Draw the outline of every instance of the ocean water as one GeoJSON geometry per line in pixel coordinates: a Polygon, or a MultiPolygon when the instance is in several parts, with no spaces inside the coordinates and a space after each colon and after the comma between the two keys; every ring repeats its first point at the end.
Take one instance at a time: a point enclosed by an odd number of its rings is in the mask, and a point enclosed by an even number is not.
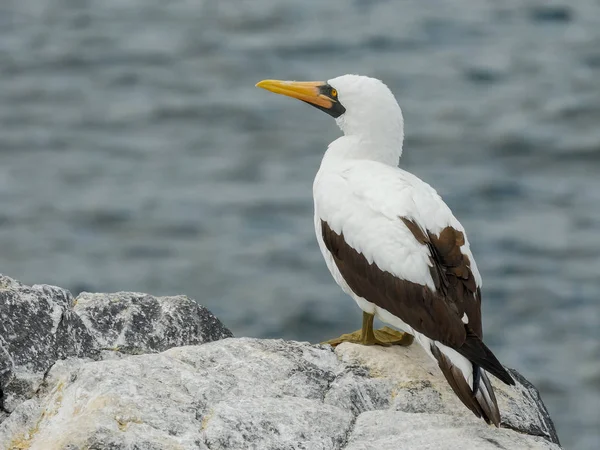
{"type": "Polygon", "coordinates": [[[308,106],[255,88],[254,83],[265,78],[320,80],[350,72],[380,77],[393,89],[405,113],[406,139],[401,165],[434,185],[467,229],[484,282],[483,305],[485,340],[506,365],[516,368],[538,387],[554,419],[565,449],[600,449],[600,4],[596,1],[391,1],[143,0],[4,0],[0,5],[0,271],[27,283],[52,283],[77,292],[131,290],[160,294],[187,294],[213,310],[237,336],[278,337],[316,342],[356,329],[360,323],[360,310],[331,280],[315,242],[312,221],[312,181],[327,143],[340,135],[332,119],[308,106]]]}

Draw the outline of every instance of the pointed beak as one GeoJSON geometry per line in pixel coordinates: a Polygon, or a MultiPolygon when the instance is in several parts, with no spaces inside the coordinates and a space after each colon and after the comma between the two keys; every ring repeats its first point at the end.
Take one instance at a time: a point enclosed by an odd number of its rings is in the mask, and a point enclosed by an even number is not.
{"type": "Polygon", "coordinates": [[[336,118],[345,113],[346,109],[342,106],[337,97],[337,92],[326,82],[319,81],[313,82],[302,82],[274,80],[264,80],[256,84],[256,86],[275,93],[298,99],[312,105],[333,117],[336,118]]]}
{"type": "Polygon", "coordinates": [[[321,88],[327,85],[327,83],[318,81],[314,82],[300,82],[292,81],[270,80],[263,80],[256,84],[256,86],[275,93],[298,99],[324,109],[330,109],[333,105],[332,99],[322,93],[321,88]]]}

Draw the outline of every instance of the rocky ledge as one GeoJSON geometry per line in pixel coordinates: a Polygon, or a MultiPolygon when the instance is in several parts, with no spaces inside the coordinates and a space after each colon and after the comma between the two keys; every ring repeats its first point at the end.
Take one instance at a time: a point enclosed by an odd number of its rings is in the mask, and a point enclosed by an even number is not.
{"type": "Polygon", "coordinates": [[[474,417],[455,397],[435,365],[418,346],[387,348],[343,344],[337,348],[278,340],[237,339],[206,309],[183,296],[158,298],[139,293],[83,294],[74,299],[66,290],[48,286],[25,286],[7,277],[0,277],[0,449],[79,450],[255,449],[259,450],[324,449],[560,449],[554,427],[536,389],[515,371],[516,387],[494,383],[504,422],[499,430],[474,417]]]}

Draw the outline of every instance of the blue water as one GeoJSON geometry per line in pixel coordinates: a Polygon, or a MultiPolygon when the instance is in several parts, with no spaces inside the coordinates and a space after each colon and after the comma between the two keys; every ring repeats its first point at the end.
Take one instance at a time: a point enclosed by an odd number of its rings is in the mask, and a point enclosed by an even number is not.
{"type": "Polygon", "coordinates": [[[0,6],[0,271],[28,283],[51,283],[79,291],[137,290],[158,294],[186,294],[212,309],[237,335],[319,341],[359,327],[360,312],[330,279],[313,237],[311,185],[324,148],[340,134],[331,118],[309,107],[253,87],[263,78],[320,80],[346,73],[362,73],[382,78],[395,92],[405,113],[406,141],[402,165],[434,185],[466,227],[483,279],[485,339],[504,363],[519,370],[540,388],[566,448],[600,449],[600,101],[600,3],[590,0],[574,2],[520,1],[344,1],[76,0],[4,0],[0,6]]]}

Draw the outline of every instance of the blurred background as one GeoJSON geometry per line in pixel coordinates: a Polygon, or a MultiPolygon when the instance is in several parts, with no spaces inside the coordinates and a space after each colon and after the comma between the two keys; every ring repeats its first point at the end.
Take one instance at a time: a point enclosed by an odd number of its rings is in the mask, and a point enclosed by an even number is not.
{"type": "Polygon", "coordinates": [[[74,292],[132,290],[160,295],[187,294],[212,310],[237,336],[278,337],[316,342],[356,329],[360,323],[360,310],[332,281],[313,238],[312,181],[326,145],[340,134],[332,119],[309,106],[253,87],[261,78],[324,80],[349,72],[381,77],[393,89],[405,113],[406,139],[402,166],[434,185],[465,226],[484,279],[483,299],[485,339],[503,363],[520,371],[538,387],[554,419],[565,449],[600,449],[600,1],[364,0],[243,1],[217,0],[2,0],[0,7],[0,271],[29,284],[50,282],[74,292]]]}

